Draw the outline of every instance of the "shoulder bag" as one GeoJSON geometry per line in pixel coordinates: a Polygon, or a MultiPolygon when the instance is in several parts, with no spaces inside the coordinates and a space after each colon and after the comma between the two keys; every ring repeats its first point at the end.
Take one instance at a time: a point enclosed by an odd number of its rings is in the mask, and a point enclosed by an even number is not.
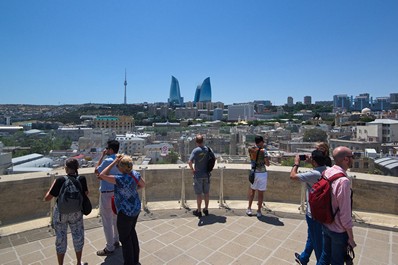
{"type": "MultiPolygon", "coordinates": [[[[82,212],[84,215],[88,215],[90,214],[92,210],[92,206],[91,202],[89,198],[83,190],[82,188],[81,190],[83,198],[82,207],[82,212]]],[[[79,182],[80,184],[80,176],[78,176],[77,179],[79,182]]],[[[82,187],[81,184],[80,186],[82,187]]]]}

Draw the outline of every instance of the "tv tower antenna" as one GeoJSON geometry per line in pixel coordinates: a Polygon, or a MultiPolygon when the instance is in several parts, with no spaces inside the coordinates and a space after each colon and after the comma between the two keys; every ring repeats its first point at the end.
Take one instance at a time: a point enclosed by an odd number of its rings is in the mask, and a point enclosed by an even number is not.
{"type": "Polygon", "coordinates": [[[126,68],[125,70],[125,74],[124,89],[124,102],[125,106],[127,104],[127,100],[126,91],[127,85],[126,72],[126,68]]]}

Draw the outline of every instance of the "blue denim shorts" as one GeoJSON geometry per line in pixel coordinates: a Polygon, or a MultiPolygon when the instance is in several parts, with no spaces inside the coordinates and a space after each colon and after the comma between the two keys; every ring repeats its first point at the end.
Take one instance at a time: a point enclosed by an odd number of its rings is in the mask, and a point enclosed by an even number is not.
{"type": "Polygon", "coordinates": [[[193,183],[195,194],[199,195],[202,194],[208,194],[209,192],[210,186],[210,182],[209,178],[194,178],[194,183],[193,183]]]}

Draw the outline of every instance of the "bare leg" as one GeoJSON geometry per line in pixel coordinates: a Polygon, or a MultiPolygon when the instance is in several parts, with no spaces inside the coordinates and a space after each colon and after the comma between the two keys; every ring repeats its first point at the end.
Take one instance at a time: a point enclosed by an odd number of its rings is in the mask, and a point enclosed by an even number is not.
{"type": "Polygon", "coordinates": [[[57,257],[58,263],[59,265],[63,265],[64,258],[65,254],[63,253],[64,254],[58,253],[57,252],[57,257]]]}
{"type": "Polygon", "coordinates": [[[256,211],[261,212],[263,201],[263,199],[264,191],[258,191],[258,210],[256,211]]]}
{"type": "Polygon", "coordinates": [[[81,265],[81,263],[82,251],[78,251],[80,252],[76,252],[77,264],[77,265],[81,265]]]}
{"type": "Polygon", "coordinates": [[[248,196],[248,209],[251,209],[252,203],[254,199],[255,194],[255,190],[254,190],[250,188],[249,187],[248,196]]]}
{"type": "Polygon", "coordinates": [[[208,209],[209,203],[209,193],[208,193],[204,195],[205,205],[205,209],[208,209]]]}
{"type": "Polygon", "coordinates": [[[197,208],[199,212],[201,211],[202,197],[201,193],[200,195],[197,195],[197,208]]]}

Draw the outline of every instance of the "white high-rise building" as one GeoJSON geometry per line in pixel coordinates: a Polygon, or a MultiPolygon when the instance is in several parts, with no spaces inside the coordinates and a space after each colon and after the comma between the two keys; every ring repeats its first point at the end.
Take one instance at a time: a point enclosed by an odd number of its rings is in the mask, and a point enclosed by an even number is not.
{"type": "Polygon", "coordinates": [[[238,105],[229,105],[228,108],[228,120],[231,121],[243,121],[241,120],[247,121],[254,120],[254,105],[252,104],[240,104],[238,105]]]}

